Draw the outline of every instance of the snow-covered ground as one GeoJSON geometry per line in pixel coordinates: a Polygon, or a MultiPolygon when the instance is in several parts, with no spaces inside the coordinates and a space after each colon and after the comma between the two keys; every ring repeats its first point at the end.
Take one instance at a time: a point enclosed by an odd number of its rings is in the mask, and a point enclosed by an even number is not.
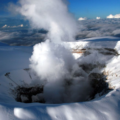
{"type": "Polygon", "coordinates": [[[0,50],[0,120],[119,120],[120,118],[120,61],[120,55],[119,57],[120,51],[120,43],[118,38],[110,37],[102,38],[104,37],[101,38],[94,38],[86,39],[86,41],[68,42],[70,43],[68,43],[72,49],[73,54],[80,64],[87,64],[96,63],[103,64],[106,66],[102,69],[94,69],[90,72],[103,72],[105,76],[106,74],[107,80],[108,84],[109,82],[109,87],[113,89],[113,90],[106,94],[100,97],[96,97],[96,99],[86,102],[82,102],[58,104],[52,104],[30,103],[28,104],[24,103],[16,102],[14,98],[14,96],[12,92],[17,85],[24,85],[22,84],[30,85],[30,84],[35,76],[31,74],[27,70],[28,67],[29,69],[29,58],[31,57],[32,51],[32,47],[17,47],[9,46],[2,44],[1,43],[0,50]],[[111,50],[115,49],[117,52],[111,50]],[[83,54],[86,53],[86,55],[83,54]]]}

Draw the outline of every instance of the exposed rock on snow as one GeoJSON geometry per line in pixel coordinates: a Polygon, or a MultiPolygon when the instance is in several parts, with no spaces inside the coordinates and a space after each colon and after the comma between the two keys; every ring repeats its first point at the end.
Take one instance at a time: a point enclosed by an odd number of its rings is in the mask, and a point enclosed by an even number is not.
{"type": "Polygon", "coordinates": [[[19,102],[30,103],[34,101],[35,102],[45,103],[45,101],[43,97],[42,98],[42,94],[40,96],[40,93],[44,93],[43,92],[43,86],[41,86],[27,87],[28,86],[24,87],[18,86],[18,87],[14,89],[14,93],[16,97],[15,99],[17,99],[15,100],[19,102]],[[39,98],[38,99],[38,95],[39,93],[39,98]]]}
{"type": "Polygon", "coordinates": [[[73,53],[79,53],[77,54],[84,53],[82,54],[87,55],[92,54],[90,53],[94,50],[95,51],[97,51],[102,54],[107,55],[118,55],[118,53],[115,49],[107,48],[100,48],[102,49],[98,48],[97,49],[91,48],[83,49],[75,48],[77,49],[73,49],[72,52],[73,53]]]}

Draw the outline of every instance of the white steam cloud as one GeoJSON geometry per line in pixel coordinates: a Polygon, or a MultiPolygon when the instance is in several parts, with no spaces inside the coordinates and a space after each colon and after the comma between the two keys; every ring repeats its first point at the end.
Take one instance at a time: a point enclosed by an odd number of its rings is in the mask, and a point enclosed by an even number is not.
{"type": "Polygon", "coordinates": [[[56,103],[69,102],[82,101],[87,99],[89,94],[89,90],[86,90],[89,88],[90,90],[90,86],[87,84],[88,82],[86,75],[79,67],[75,59],[68,48],[66,48],[67,46],[50,42],[51,41],[46,41],[46,42],[39,44],[35,45],[34,48],[33,54],[30,59],[31,64],[30,67],[37,75],[41,81],[40,81],[44,86],[44,97],[46,102],[49,103],[56,103]]]}
{"type": "Polygon", "coordinates": [[[71,102],[83,100],[86,100],[88,97],[88,89],[86,93],[86,87],[87,89],[89,85],[85,83],[87,83],[86,75],[79,67],[69,48],[65,46],[62,42],[63,41],[71,41],[75,40],[75,37],[78,30],[78,26],[76,21],[73,17],[68,11],[66,1],[62,0],[20,0],[19,2],[19,6],[15,7],[16,11],[22,14],[25,18],[29,20],[32,27],[33,28],[41,29],[42,28],[48,30],[47,40],[46,42],[35,45],[34,48],[33,54],[30,59],[31,65],[30,63],[30,68],[36,73],[40,80],[40,82],[44,82],[44,93],[45,101],[48,103],[54,103],[71,102]]]}
{"type": "Polygon", "coordinates": [[[68,10],[67,5],[65,0],[63,3],[63,0],[33,0],[20,0],[19,2],[19,6],[15,7],[16,11],[22,15],[26,17],[25,18],[29,20],[32,27],[33,28],[39,28],[37,29],[43,28],[49,31],[48,36],[49,39],[56,42],[65,41],[73,41],[76,34],[78,30],[76,21],[73,17],[73,15],[68,12],[68,10]]]}
{"type": "Polygon", "coordinates": [[[74,65],[75,65],[76,62],[74,58],[69,49],[64,46],[64,45],[52,43],[50,41],[46,41],[46,42],[39,44],[35,45],[34,48],[33,54],[30,60],[31,61],[31,65],[30,66],[37,74],[40,78],[44,80],[45,79],[47,79],[49,81],[54,81],[62,79],[67,75],[68,76],[70,71],[72,70],[74,65]]]}

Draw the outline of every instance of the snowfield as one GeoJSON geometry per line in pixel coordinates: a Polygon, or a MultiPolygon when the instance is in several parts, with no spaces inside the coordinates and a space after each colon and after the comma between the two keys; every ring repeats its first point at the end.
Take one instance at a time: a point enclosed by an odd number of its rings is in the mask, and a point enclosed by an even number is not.
{"type": "Polygon", "coordinates": [[[32,81],[36,76],[30,72],[27,68],[29,68],[29,58],[31,57],[33,49],[32,47],[24,47],[8,46],[4,44],[0,44],[0,100],[0,120],[120,120],[120,55],[119,57],[120,51],[120,43],[119,38],[113,37],[101,37],[97,38],[92,38],[84,40],[73,42],[64,43],[67,44],[71,47],[71,52],[73,52],[74,57],[78,60],[79,64],[87,64],[96,63],[103,64],[106,66],[102,69],[93,69],[89,72],[101,72],[105,74],[103,75],[106,75],[109,86],[112,90],[108,93],[102,96],[96,95],[95,99],[92,100],[87,102],[66,103],[62,104],[53,104],[31,103],[24,103],[16,102],[13,92],[15,87],[18,85],[28,85],[30,86],[33,81],[32,81]]]}

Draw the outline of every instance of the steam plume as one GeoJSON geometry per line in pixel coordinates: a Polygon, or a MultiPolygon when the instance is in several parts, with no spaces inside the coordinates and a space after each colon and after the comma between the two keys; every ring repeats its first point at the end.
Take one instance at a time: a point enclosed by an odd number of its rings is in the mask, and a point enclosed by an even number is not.
{"type": "Polygon", "coordinates": [[[73,17],[73,15],[68,12],[67,3],[66,5],[66,0],[20,0],[19,2],[19,6],[16,7],[16,11],[20,13],[21,15],[25,16],[26,19],[28,19],[32,27],[32,28],[36,28],[38,29],[43,28],[49,31],[48,36],[48,38],[52,41],[56,42],[65,41],[73,41],[78,29],[77,26],[78,26],[76,21],[73,17]]]}
{"type": "Polygon", "coordinates": [[[33,54],[30,59],[31,65],[30,63],[30,68],[36,73],[40,80],[41,81],[47,81],[47,82],[44,86],[44,93],[45,101],[49,103],[53,103],[72,102],[81,100],[86,99],[86,94],[83,91],[85,91],[88,86],[87,84],[86,86],[87,79],[83,80],[83,78],[85,79],[85,74],[79,67],[69,48],[61,42],[64,41],[71,41],[75,40],[75,36],[78,30],[76,21],[73,17],[68,11],[67,4],[67,2],[63,0],[20,0],[19,2],[19,6],[16,7],[16,11],[22,14],[25,18],[29,20],[32,27],[33,28],[40,29],[42,28],[48,30],[47,41],[43,43],[40,43],[34,46],[34,49],[33,54]],[[81,77],[80,75],[75,76],[80,72],[84,75],[81,77]]]}

